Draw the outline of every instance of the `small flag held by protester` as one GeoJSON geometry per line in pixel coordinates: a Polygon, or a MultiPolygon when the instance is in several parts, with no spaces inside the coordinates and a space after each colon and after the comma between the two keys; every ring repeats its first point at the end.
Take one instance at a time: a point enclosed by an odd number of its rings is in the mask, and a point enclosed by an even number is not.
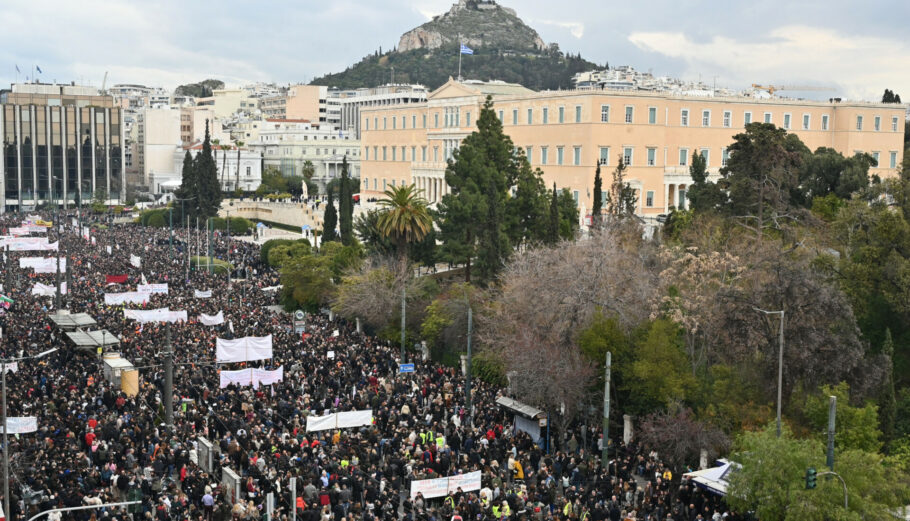
{"type": "Polygon", "coordinates": [[[4,295],[0,295],[0,307],[4,308],[5,309],[9,309],[14,302],[14,300],[4,295]]]}

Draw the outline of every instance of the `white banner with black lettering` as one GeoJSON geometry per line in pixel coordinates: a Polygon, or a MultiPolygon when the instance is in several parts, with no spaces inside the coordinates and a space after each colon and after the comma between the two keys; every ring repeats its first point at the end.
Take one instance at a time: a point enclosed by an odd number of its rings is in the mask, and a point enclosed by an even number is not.
{"type": "Polygon", "coordinates": [[[59,242],[49,243],[47,237],[13,237],[11,238],[5,238],[0,244],[0,248],[9,247],[9,251],[57,251],[59,242]]]}
{"type": "Polygon", "coordinates": [[[481,470],[468,473],[435,479],[417,480],[411,482],[410,498],[416,498],[417,493],[421,493],[423,497],[427,499],[446,496],[451,493],[456,493],[459,487],[464,492],[474,491],[481,489],[481,470]]]}
{"type": "Polygon", "coordinates": [[[272,334],[265,337],[246,337],[230,340],[219,338],[216,339],[216,362],[221,363],[254,361],[272,358],[272,334]]]}
{"type": "Polygon", "coordinates": [[[212,296],[212,290],[194,290],[194,297],[197,298],[211,298],[212,296]]]}
{"type": "Polygon", "coordinates": [[[104,298],[105,305],[139,304],[146,304],[149,300],[150,294],[146,292],[124,292],[120,293],[105,293],[104,298]]]}
{"type": "MultiPolygon", "coordinates": [[[[19,266],[24,269],[31,268],[35,270],[35,273],[55,273],[57,268],[57,261],[56,257],[24,257],[19,259],[19,266]]],[[[66,271],[66,258],[64,257],[59,258],[61,274],[66,271]]]]}
{"type": "Polygon", "coordinates": [[[223,311],[219,311],[216,315],[208,315],[203,313],[199,315],[199,322],[207,326],[212,326],[219,325],[224,323],[224,318],[223,311]]]}
{"type": "Polygon", "coordinates": [[[123,309],[124,318],[136,320],[141,323],[156,322],[168,322],[172,323],[182,321],[187,321],[187,311],[172,311],[167,308],[160,308],[151,310],[135,310],[123,309]]]}
{"type": "Polygon", "coordinates": [[[221,370],[219,376],[220,384],[220,388],[224,388],[230,385],[245,386],[251,385],[257,389],[261,385],[269,385],[283,381],[283,365],[277,369],[273,370],[269,370],[258,368],[253,368],[230,371],[225,370],[221,370]]]}

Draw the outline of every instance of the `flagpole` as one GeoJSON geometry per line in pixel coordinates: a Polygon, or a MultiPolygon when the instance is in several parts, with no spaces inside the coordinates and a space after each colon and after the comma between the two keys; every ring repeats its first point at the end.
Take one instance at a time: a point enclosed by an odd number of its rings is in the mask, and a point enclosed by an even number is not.
{"type": "Polygon", "coordinates": [[[461,75],[462,57],[462,49],[461,47],[463,44],[460,39],[459,44],[459,51],[458,49],[459,55],[458,76],[458,81],[461,81],[462,77],[461,75]]]}

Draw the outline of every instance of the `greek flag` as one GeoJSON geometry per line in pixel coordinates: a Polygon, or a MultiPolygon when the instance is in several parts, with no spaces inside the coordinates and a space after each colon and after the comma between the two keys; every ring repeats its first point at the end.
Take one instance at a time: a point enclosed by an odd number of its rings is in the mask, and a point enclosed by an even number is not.
{"type": "Polygon", "coordinates": [[[43,73],[43,72],[40,67],[36,65],[36,70],[37,68],[38,73],[43,73]]]}
{"type": "Polygon", "coordinates": [[[460,47],[460,54],[474,55],[474,51],[473,50],[462,43],[460,47]]]}

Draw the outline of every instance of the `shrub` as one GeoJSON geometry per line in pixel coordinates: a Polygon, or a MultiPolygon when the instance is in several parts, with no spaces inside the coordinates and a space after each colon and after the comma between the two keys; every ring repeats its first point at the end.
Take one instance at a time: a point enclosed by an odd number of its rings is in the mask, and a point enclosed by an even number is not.
{"type": "Polygon", "coordinates": [[[215,258],[210,262],[209,257],[203,256],[193,256],[190,260],[192,269],[197,269],[197,264],[200,271],[207,271],[210,263],[214,265],[213,268],[214,274],[219,275],[226,275],[229,270],[233,270],[233,265],[223,260],[215,258]]]}
{"type": "Polygon", "coordinates": [[[149,217],[147,222],[147,226],[154,227],[165,227],[168,225],[162,213],[155,213],[149,217]]]}

